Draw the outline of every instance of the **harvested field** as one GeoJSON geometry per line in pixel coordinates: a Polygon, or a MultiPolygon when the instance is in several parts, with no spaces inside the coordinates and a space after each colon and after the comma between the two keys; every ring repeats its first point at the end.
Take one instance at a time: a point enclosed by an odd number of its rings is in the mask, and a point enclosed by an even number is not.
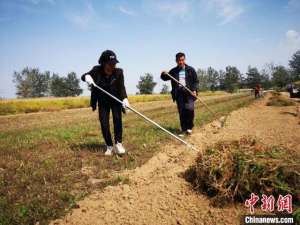
{"type": "MultiPolygon", "coordinates": [[[[161,147],[173,142],[170,138],[149,124],[138,118],[132,113],[128,113],[124,118],[124,143],[129,152],[123,157],[116,156],[108,158],[103,155],[104,148],[103,141],[99,131],[99,124],[97,112],[92,112],[90,108],[59,111],[0,116],[0,141],[0,174],[1,178],[0,189],[0,220],[3,225],[26,224],[46,224],[52,219],[62,216],[72,208],[78,207],[78,201],[94,191],[100,191],[107,186],[131,183],[127,175],[122,174],[122,171],[135,168],[143,165],[156,154],[161,151],[161,147]]],[[[176,105],[170,101],[163,100],[145,103],[136,103],[132,105],[148,116],[174,132],[178,132],[178,119],[176,105]]],[[[225,115],[234,110],[251,103],[254,98],[247,93],[233,95],[211,96],[204,98],[211,108],[221,115],[225,115]]],[[[211,121],[213,117],[197,102],[196,126],[201,126],[211,121]]]]}
{"type": "MultiPolygon", "coordinates": [[[[52,112],[67,109],[85,108],[89,106],[90,102],[90,97],[85,96],[83,97],[63,97],[57,98],[53,97],[18,99],[0,99],[0,115],[6,115],[24,113],[49,112],[52,112]]],[[[171,98],[169,94],[165,95],[156,95],[139,95],[129,96],[129,100],[131,103],[161,101],[166,100],[164,101],[169,101],[171,98]]],[[[222,91],[212,92],[210,91],[200,93],[200,96],[213,96],[226,95],[226,93],[222,91]]]]}
{"type": "MultiPolygon", "coordinates": [[[[153,156],[148,162],[133,170],[125,170],[119,174],[128,178],[128,184],[107,187],[101,192],[97,191],[78,203],[80,208],[74,210],[65,217],[50,223],[55,224],[75,225],[80,224],[86,225],[97,224],[186,224],[197,224],[202,225],[207,224],[229,224],[236,225],[240,224],[240,216],[250,212],[242,203],[235,202],[230,204],[225,204],[222,208],[211,206],[211,198],[194,190],[192,186],[182,175],[190,166],[194,165],[199,152],[191,151],[175,143],[161,146],[160,151],[153,156]]],[[[269,96],[257,101],[251,105],[232,112],[227,118],[224,127],[219,129],[209,124],[195,130],[195,134],[187,140],[196,144],[200,152],[221,141],[228,143],[246,136],[250,136],[254,138],[265,146],[276,146],[285,149],[290,149],[300,152],[300,137],[298,119],[294,116],[295,106],[279,107],[270,107],[266,106],[269,96]]],[[[295,214],[299,209],[299,205],[294,205],[295,214]]],[[[256,209],[259,214],[259,205],[256,209]]]]}

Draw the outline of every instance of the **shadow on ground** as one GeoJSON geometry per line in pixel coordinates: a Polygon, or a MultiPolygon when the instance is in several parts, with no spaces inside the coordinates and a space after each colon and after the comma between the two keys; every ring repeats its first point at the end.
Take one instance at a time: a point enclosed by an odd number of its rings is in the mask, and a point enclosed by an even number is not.
{"type": "MultiPolygon", "coordinates": [[[[181,133],[181,130],[177,128],[170,126],[165,126],[164,128],[171,132],[172,132],[172,133],[177,135],[181,133]]],[[[156,129],[160,130],[157,128],[156,128],[156,129]]]]}
{"type": "Polygon", "coordinates": [[[106,149],[106,145],[103,143],[82,143],[80,144],[74,144],[70,145],[70,148],[74,151],[88,151],[94,153],[104,153],[106,149]]]}

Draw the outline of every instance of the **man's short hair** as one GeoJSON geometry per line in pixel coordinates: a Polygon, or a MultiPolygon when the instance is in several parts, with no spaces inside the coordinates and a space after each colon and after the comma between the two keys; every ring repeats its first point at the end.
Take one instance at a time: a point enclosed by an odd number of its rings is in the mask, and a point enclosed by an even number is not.
{"type": "Polygon", "coordinates": [[[179,59],[179,58],[184,57],[185,59],[185,54],[181,52],[177,53],[175,57],[176,57],[176,61],[180,60],[179,59]]]}

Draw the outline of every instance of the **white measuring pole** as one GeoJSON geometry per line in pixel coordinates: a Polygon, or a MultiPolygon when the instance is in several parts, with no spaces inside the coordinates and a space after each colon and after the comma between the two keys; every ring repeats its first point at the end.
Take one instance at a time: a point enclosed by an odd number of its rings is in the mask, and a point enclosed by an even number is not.
{"type": "Polygon", "coordinates": [[[215,119],[217,118],[215,112],[213,112],[207,104],[198,97],[194,95],[192,91],[184,85],[182,84],[176,79],[171,75],[168,73],[164,73],[168,76],[174,81],[179,84],[185,89],[193,96],[203,104],[207,109],[214,117],[215,119]]]}

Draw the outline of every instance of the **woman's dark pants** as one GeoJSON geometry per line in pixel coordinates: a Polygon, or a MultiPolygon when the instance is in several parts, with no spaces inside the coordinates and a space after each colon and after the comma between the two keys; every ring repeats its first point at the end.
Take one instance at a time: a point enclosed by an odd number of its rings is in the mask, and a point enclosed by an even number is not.
{"type": "Polygon", "coordinates": [[[122,108],[121,104],[117,103],[110,103],[112,104],[107,104],[99,106],[99,118],[102,132],[106,145],[111,146],[113,146],[113,143],[110,130],[110,125],[109,121],[110,115],[110,109],[112,112],[113,117],[114,133],[114,137],[115,143],[120,142],[118,143],[122,143],[122,108]]]}

